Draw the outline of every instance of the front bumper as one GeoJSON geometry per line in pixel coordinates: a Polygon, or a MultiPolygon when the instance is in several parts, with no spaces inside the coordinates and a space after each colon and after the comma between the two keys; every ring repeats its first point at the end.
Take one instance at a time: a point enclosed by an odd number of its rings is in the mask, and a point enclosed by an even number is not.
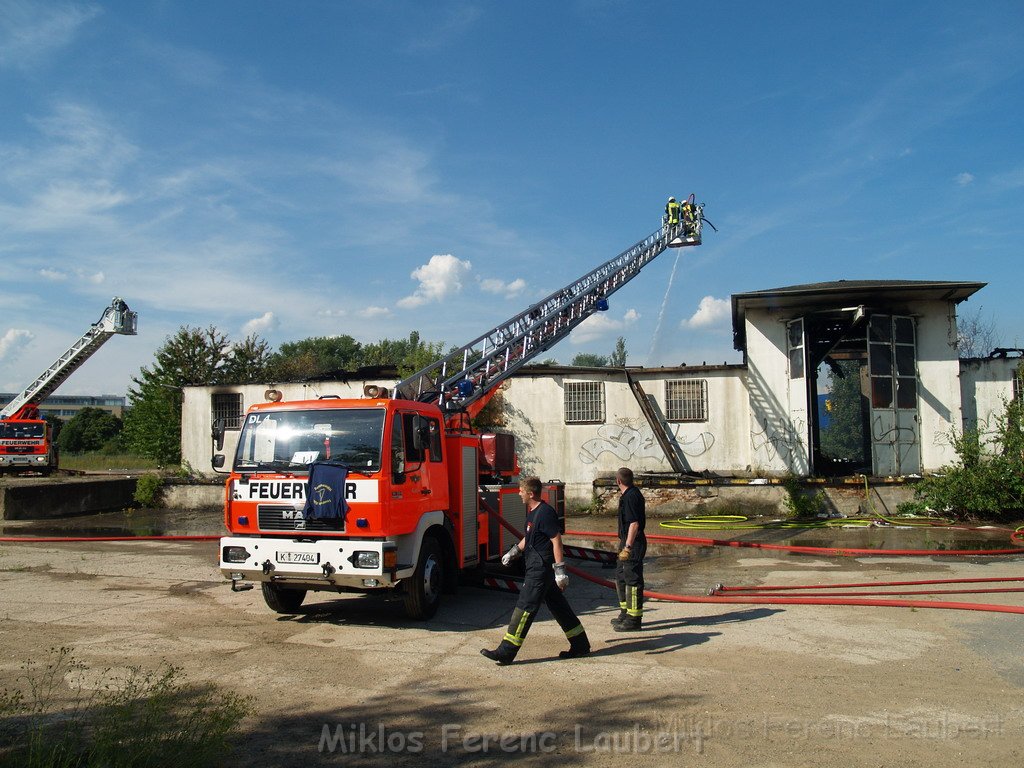
{"type": "Polygon", "coordinates": [[[49,457],[45,454],[2,454],[0,457],[0,468],[7,467],[22,467],[45,468],[49,463],[49,457]]]}
{"type": "Polygon", "coordinates": [[[220,571],[236,585],[245,581],[286,583],[316,588],[330,588],[335,587],[361,589],[389,588],[397,585],[396,571],[397,549],[393,542],[344,539],[301,539],[270,537],[221,537],[220,542],[220,571]]]}

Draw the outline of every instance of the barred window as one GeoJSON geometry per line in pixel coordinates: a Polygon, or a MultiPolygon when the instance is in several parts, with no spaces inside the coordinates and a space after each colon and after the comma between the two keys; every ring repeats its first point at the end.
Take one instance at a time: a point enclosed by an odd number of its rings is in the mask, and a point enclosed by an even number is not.
{"type": "Polygon", "coordinates": [[[219,418],[223,420],[226,429],[237,430],[241,428],[243,419],[242,398],[241,393],[213,393],[211,397],[211,408],[212,420],[215,424],[219,418]]]}
{"type": "Polygon", "coordinates": [[[566,424],[599,423],[604,423],[605,417],[604,387],[602,382],[565,382],[564,395],[564,416],[566,424]]]}
{"type": "Polygon", "coordinates": [[[669,422],[695,422],[707,420],[707,381],[703,379],[666,380],[665,398],[666,402],[666,417],[669,422]]]}

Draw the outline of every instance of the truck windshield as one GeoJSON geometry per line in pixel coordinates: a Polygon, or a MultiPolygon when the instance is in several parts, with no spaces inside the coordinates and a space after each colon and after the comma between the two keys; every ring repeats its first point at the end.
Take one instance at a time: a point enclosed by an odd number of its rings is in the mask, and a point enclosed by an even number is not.
{"type": "Polygon", "coordinates": [[[286,470],[301,469],[314,462],[329,462],[341,464],[358,473],[369,474],[379,470],[385,410],[368,408],[358,409],[287,410],[251,413],[246,415],[235,459],[235,471],[286,470]]]}
{"type": "Polygon", "coordinates": [[[6,421],[0,423],[0,438],[14,439],[44,438],[45,423],[41,422],[28,422],[6,421]]]}

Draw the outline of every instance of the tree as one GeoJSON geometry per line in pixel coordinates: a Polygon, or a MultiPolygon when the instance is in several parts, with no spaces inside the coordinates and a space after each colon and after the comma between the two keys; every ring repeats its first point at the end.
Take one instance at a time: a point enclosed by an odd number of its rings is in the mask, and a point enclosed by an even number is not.
{"type": "Polygon", "coordinates": [[[363,349],[363,366],[395,366],[403,378],[424,368],[445,355],[445,342],[424,342],[417,331],[412,331],[407,339],[383,339],[376,343],[367,345],[363,349]]]}
{"type": "Polygon", "coordinates": [[[957,316],[957,340],[958,354],[961,359],[983,357],[989,355],[993,349],[1000,345],[999,339],[994,318],[985,319],[982,314],[983,306],[978,306],[976,310],[957,316]]]}
{"type": "Polygon", "coordinates": [[[62,452],[75,453],[100,450],[120,434],[122,427],[121,419],[109,412],[98,408],[85,407],[69,420],[58,436],[57,443],[62,452]]]}
{"type": "Polygon", "coordinates": [[[269,343],[252,333],[241,342],[231,347],[221,375],[223,381],[233,383],[261,383],[266,382],[271,379],[272,360],[269,343]]]}
{"type": "Polygon", "coordinates": [[[230,347],[227,336],[212,326],[202,329],[183,326],[158,349],[152,368],[142,367],[139,376],[132,379],[135,385],[128,393],[128,408],[124,421],[124,437],[129,450],[162,463],[169,464],[180,462],[181,404],[181,388],[185,386],[220,384],[229,371],[230,347]]]}
{"type": "Polygon", "coordinates": [[[330,337],[311,337],[299,341],[283,343],[269,361],[270,370],[273,378],[279,381],[297,381],[313,378],[336,371],[350,371],[361,367],[363,358],[362,345],[348,334],[330,337]]]}
{"type": "Polygon", "coordinates": [[[570,365],[578,367],[607,367],[609,363],[609,358],[592,353],[579,353],[571,359],[570,365]]]}
{"type": "Polygon", "coordinates": [[[626,366],[627,352],[624,337],[619,336],[614,349],[608,360],[608,365],[611,367],[622,368],[626,366]]]}
{"type": "Polygon", "coordinates": [[[827,402],[829,417],[829,428],[821,430],[820,440],[822,452],[831,458],[857,461],[864,459],[864,421],[860,375],[861,363],[857,360],[841,360],[835,362],[835,367],[831,368],[829,374],[829,387],[830,393],[827,402]]]}

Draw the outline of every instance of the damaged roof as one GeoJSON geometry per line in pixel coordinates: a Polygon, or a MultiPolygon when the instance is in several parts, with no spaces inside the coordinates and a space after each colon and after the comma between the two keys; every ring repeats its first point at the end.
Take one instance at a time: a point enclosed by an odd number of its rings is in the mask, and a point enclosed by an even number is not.
{"type": "Polygon", "coordinates": [[[869,307],[884,308],[913,301],[949,301],[960,303],[988,284],[981,282],[904,280],[840,280],[836,281],[813,283],[735,294],[731,296],[733,325],[734,349],[745,351],[745,316],[747,308],[770,309],[807,309],[813,311],[863,305],[869,307]]]}

